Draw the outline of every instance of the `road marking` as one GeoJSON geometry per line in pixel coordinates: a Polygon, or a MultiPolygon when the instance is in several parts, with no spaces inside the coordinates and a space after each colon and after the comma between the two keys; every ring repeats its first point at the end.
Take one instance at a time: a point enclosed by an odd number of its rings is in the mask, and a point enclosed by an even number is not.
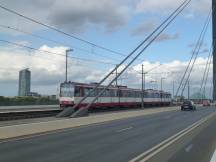
{"type": "Polygon", "coordinates": [[[190,152],[193,147],[193,144],[189,144],[191,145],[188,145],[185,149],[186,152],[190,152]]]}
{"type": "Polygon", "coordinates": [[[140,161],[144,162],[148,160],[161,151],[169,146],[173,143],[178,140],[185,135],[191,131],[207,121],[208,120],[215,115],[216,115],[216,113],[213,113],[209,115],[189,126],[183,130],[179,132],[174,135],[163,141],[157,145],[148,150],[136,157],[129,161],[129,162],[133,162],[140,161]]]}
{"type": "Polygon", "coordinates": [[[134,128],[132,127],[128,127],[120,130],[115,131],[119,133],[125,131],[132,129],[134,128]]]}
{"type": "Polygon", "coordinates": [[[211,162],[216,162],[216,149],[210,161],[211,162]]]}

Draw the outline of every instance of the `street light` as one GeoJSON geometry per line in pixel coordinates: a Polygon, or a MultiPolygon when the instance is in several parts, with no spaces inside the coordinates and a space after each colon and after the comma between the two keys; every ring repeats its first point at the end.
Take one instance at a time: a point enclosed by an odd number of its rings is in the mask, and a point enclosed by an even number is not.
{"type": "Polygon", "coordinates": [[[161,91],[163,91],[163,80],[167,79],[164,77],[162,77],[161,80],[161,91]]]}
{"type": "MultiPolygon", "coordinates": [[[[152,84],[153,83],[157,84],[157,81],[153,80],[149,82],[152,84]]],[[[154,86],[152,86],[152,89],[154,89],[154,86]]]]}
{"type": "Polygon", "coordinates": [[[141,71],[142,77],[142,91],[141,95],[142,101],[142,108],[144,108],[144,98],[145,84],[145,75],[154,70],[163,64],[159,64],[159,65],[154,67],[148,71],[146,72],[144,72],[144,66],[142,63],[142,73],[141,71]]]}
{"type": "Polygon", "coordinates": [[[163,85],[163,80],[167,78],[163,77],[161,79],[161,104],[162,102],[162,97],[163,85]]]}
{"type": "Polygon", "coordinates": [[[65,82],[67,82],[67,73],[68,63],[68,59],[67,61],[68,57],[68,53],[74,50],[72,49],[67,49],[66,52],[66,67],[65,71],[66,69],[65,76],[65,82]]]}

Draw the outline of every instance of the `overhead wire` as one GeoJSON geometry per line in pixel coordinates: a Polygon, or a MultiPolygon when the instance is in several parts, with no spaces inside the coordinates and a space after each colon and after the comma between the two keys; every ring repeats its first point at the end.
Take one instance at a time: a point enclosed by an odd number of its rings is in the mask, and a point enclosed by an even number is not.
{"type": "Polygon", "coordinates": [[[181,78],[180,84],[179,85],[176,91],[175,97],[176,95],[177,97],[180,89],[183,85],[183,83],[190,67],[194,57],[195,57],[196,53],[196,51],[199,45],[200,45],[200,41],[202,37],[202,35],[205,29],[205,27],[208,21],[210,12],[209,13],[205,21],[204,26],[202,29],[201,33],[200,34],[197,42],[195,46],[191,56],[189,60],[188,64],[184,72],[182,77],[181,78]]]}
{"type": "Polygon", "coordinates": [[[187,77],[184,84],[183,83],[183,88],[181,93],[181,97],[183,94],[185,89],[187,84],[188,84],[189,79],[191,75],[191,73],[193,69],[195,63],[200,52],[200,50],[203,44],[203,41],[205,37],[209,24],[211,20],[211,8],[210,11],[207,17],[207,21],[205,23],[203,27],[203,29],[201,33],[200,38],[198,41],[196,47],[198,47],[194,49],[195,56],[193,60],[192,64],[187,77]]]}
{"type": "MultiPolygon", "coordinates": [[[[62,53],[58,53],[52,52],[45,50],[43,50],[32,47],[25,45],[24,45],[17,43],[1,39],[0,38],[0,42],[2,42],[13,45],[18,46],[20,47],[29,49],[35,51],[43,52],[49,54],[61,56],[65,56],[64,57],[66,56],[62,53]]],[[[68,56],[68,58],[70,58],[84,61],[88,62],[92,62],[97,63],[111,65],[117,65],[109,62],[101,61],[100,61],[89,59],[76,57],[72,56],[68,56]]]]}
{"type": "Polygon", "coordinates": [[[206,75],[208,67],[208,65],[212,62],[210,61],[212,53],[212,47],[210,51],[209,52],[209,56],[208,54],[207,61],[205,67],[204,72],[201,83],[200,89],[199,93],[200,91],[200,95],[201,94],[203,87],[206,75]]]}
{"type": "MultiPolygon", "coordinates": [[[[12,30],[27,35],[34,37],[38,39],[48,41],[56,44],[57,45],[62,45],[67,46],[74,49],[78,49],[77,50],[85,52],[87,54],[92,54],[102,57],[107,58],[113,60],[120,61],[120,60],[115,58],[102,55],[94,51],[93,53],[91,49],[91,51],[83,48],[72,45],[64,42],[65,43],[58,41],[42,36],[26,31],[21,29],[10,26],[8,26],[0,24],[0,27],[6,29],[12,30]]],[[[119,56],[123,57],[127,55],[120,55],[119,56]]],[[[141,59],[139,59],[139,61],[144,61],[141,59]]],[[[96,46],[92,46],[93,49],[96,46]]],[[[117,54],[115,53],[110,53],[113,54],[117,54]]]]}
{"type": "MultiPolygon", "coordinates": [[[[57,45],[62,45],[67,46],[74,49],[78,49],[77,50],[85,52],[87,54],[95,54],[93,55],[99,56],[105,58],[112,59],[110,60],[120,61],[120,60],[115,58],[115,59],[112,57],[106,56],[99,54],[94,51],[91,50],[91,51],[78,47],[77,47],[73,45],[73,46],[69,44],[58,41],[48,38],[47,38],[43,36],[38,35],[27,31],[25,31],[22,29],[17,28],[10,26],[0,24],[0,27],[6,29],[12,30],[16,32],[22,33],[26,35],[28,35],[35,38],[42,40],[48,41],[56,44],[57,45]]],[[[93,45],[92,49],[94,47],[93,45]]]]}
{"type": "Polygon", "coordinates": [[[34,19],[29,17],[14,10],[10,9],[9,8],[4,6],[1,4],[0,3],[0,8],[10,13],[14,14],[27,20],[35,23],[45,27],[59,33],[74,39],[85,43],[90,45],[101,49],[112,53],[119,54],[117,55],[125,56],[125,55],[119,52],[117,52],[113,50],[102,46],[89,41],[78,37],[72,34],[70,34],[64,31],[49,25],[39,21],[39,20],[34,19]]]}
{"type": "MultiPolygon", "coordinates": [[[[211,65],[209,62],[207,72],[204,84],[203,92],[204,96],[206,92],[206,86],[209,74],[210,69],[210,65],[211,65]]],[[[210,63],[212,61],[212,57],[211,56],[210,63]]]]}
{"type": "MultiPolygon", "coordinates": [[[[91,106],[91,104],[95,102],[99,96],[101,96],[110,85],[126,70],[141,54],[151,45],[154,41],[169,25],[183,10],[190,2],[191,0],[188,1],[186,0],[178,7],[178,9],[173,12],[160,26],[155,30],[131,53],[120,63],[120,65],[132,55],[133,55],[134,51],[137,51],[144,43],[148,41],[147,45],[135,56],[133,60],[131,60],[119,74],[105,87],[104,88],[89,104],[84,108],[87,109],[91,106]],[[152,39],[150,38],[162,27],[163,27],[152,39]]],[[[102,82],[110,75],[107,75],[96,87],[85,96],[73,107],[74,109],[81,103],[93,92],[98,88],[101,83],[102,82]]],[[[59,114],[58,116],[64,116],[68,114],[69,113],[70,115],[70,110],[66,111],[59,114]]],[[[81,111],[82,111],[81,109],[79,110],[73,115],[75,115],[81,111]]],[[[111,72],[112,74],[118,66],[111,72]]]]}

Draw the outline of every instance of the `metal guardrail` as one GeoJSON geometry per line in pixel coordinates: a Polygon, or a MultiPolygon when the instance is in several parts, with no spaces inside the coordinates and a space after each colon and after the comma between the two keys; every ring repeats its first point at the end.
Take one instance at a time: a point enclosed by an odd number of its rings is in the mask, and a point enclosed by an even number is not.
{"type": "Polygon", "coordinates": [[[26,106],[0,106],[0,121],[12,120],[23,119],[33,118],[46,117],[54,116],[58,114],[61,110],[60,111],[59,105],[30,105],[26,106]]]}

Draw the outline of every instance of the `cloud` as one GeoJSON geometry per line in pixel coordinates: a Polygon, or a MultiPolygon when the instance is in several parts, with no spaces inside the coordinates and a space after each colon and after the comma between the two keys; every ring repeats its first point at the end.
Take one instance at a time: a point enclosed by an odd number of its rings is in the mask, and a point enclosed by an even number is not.
{"type": "MultiPolygon", "coordinates": [[[[204,42],[200,42],[198,45],[198,46],[205,47],[207,47],[208,44],[204,42]]],[[[193,47],[197,46],[197,44],[195,43],[192,43],[188,44],[189,49],[190,48],[195,48],[193,47]]]]}
{"type": "Polygon", "coordinates": [[[209,51],[209,49],[208,48],[204,48],[201,52],[202,53],[208,53],[209,51]]]}
{"type": "MultiPolygon", "coordinates": [[[[149,20],[145,22],[140,24],[140,25],[132,30],[131,33],[132,36],[138,36],[143,37],[143,36],[148,34],[153,31],[156,27],[157,25],[155,24],[157,24],[155,20],[149,20]]],[[[158,37],[155,41],[155,42],[159,42],[171,40],[175,40],[179,38],[180,36],[180,34],[178,33],[173,34],[167,33],[163,33],[158,36],[158,37]]]]}
{"type": "MultiPolygon", "coordinates": [[[[147,74],[146,75],[146,89],[151,88],[161,89],[160,88],[160,81],[162,77],[163,77],[167,78],[163,81],[163,86],[165,91],[168,91],[172,93],[172,89],[173,81],[175,82],[175,90],[177,89],[184,72],[188,64],[188,61],[183,61],[176,60],[169,62],[165,63],[160,66],[160,62],[152,62],[146,61],[142,63],[136,65],[131,68],[124,74],[123,79],[126,75],[128,79],[125,80],[124,84],[126,84],[133,87],[140,88],[141,86],[141,68],[143,63],[144,67],[144,71],[147,72],[153,68],[155,68],[155,69],[147,74]]],[[[198,57],[193,70],[192,71],[190,79],[191,89],[191,94],[198,92],[199,92],[201,84],[202,79],[207,61],[207,59],[208,58],[198,57]]],[[[208,80],[206,87],[206,95],[211,98],[212,74],[212,65],[211,63],[208,80]]],[[[187,90],[185,90],[185,96],[187,96],[187,90]]]]}
{"type": "MultiPolygon", "coordinates": [[[[60,83],[65,80],[65,58],[61,56],[57,55],[48,55],[44,53],[23,51],[25,50],[18,48],[13,49],[13,51],[9,51],[12,47],[7,47],[1,48],[0,53],[0,65],[1,63],[0,71],[1,95],[9,94],[10,95],[17,95],[18,73],[20,69],[26,68],[30,68],[32,75],[32,90],[44,94],[56,94],[58,88],[60,83]],[[8,92],[9,88],[11,93],[8,92]],[[13,89],[8,87],[14,87],[13,89]]],[[[140,88],[141,86],[141,65],[144,64],[144,71],[147,72],[153,68],[156,68],[146,75],[146,88],[155,88],[160,89],[160,77],[166,77],[164,84],[164,90],[172,92],[172,82],[175,81],[176,83],[176,88],[179,83],[185,69],[189,61],[185,61],[173,60],[175,61],[167,62],[160,66],[160,62],[152,62],[146,61],[141,64],[138,64],[131,67],[122,75],[118,81],[119,84],[126,85],[129,87],[140,88]],[[152,81],[156,81],[156,83],[149,83],[152,81]]],[[[103,70],[100,68],[93,68],[86,64],[85,66],[81,66],[75,62],[70,61],[68,68],[69,79],[73,81],[80,82],[90,83],[91,82],[97,82],[112,69],[103,70]]],[[[190,80],[192,89],[191,93],[196,93],[199,89],[207,60],[207,58],[199,57],[196,62],[194,70],[192,72],[190,80]]],[[[63,53],[67,47],[50,47],[45,45],[38,48],[52,52],[59,53],[63,53]]],[[[210,85],[209,79],[206,90],[210,95],[210,85]]],[[[209,73],[209,78],[212,79],[212,64],[209,73]]],[[[119,71],[125,67],[123,64],[118,70],[119,71]]],[[[113,74],[112,78],[115,76],[113,74]]]]}
{"type": "MultiPolygon", "coordinates": [[[[0,84],[9,84],[18,85],[18,74],[20,69],[26,68],[30,68],[32,75],[32,89],[39,89],[43,90],[39,93],[47,93],[46,88],[42,89],[41,87],[55,87],[53,90],[55,91],[61,82],[65,81],[65,57],[58,55],[48,54],[40,52],[27,51],[21,48],[15,48],[12,46],[1,47],[0,54],[0,84]]],[[[85,66],[79,65],[73,59],[73,61],[69,59],[68,68],[68,77],[70,80],[77,81],[88,82],[97,81],[104,72],[99,70],[89,67],[88,63],[85,62],[85,66]]],[[[58,47],[51,47],[44,45],[38,49],[60,54],[64,54],[67,47],[60,46],[58,47]]],[[[2,89],[1,94],[8,90],[2,89]]],[[[16,93],[13,92],[13,95],[16,95],[16,93]]],[[[14,90],[15,92],[18,90],[14,90]]],[[[53,93],[53,91],[49,91],[53,93]]]]}
{"type": "MultiPolygon", "coordinates": [[[[170,13],[170,12],[175,10],[182,2],[183,4],[183,0],[176,0],[174,3],[173,0],[165,0],[161,1],[155,0],[139,0],[139,1],[136,6],[136,11],[139,12],[150,13],[155,14],[165,14],[170,13]]],[[[185,15],[188,17],[193,17],[195,13],[196,14],[199,14],[206,13],[209,11],[211,3],[211,1],[207,0],[195,0],[197,1],[192,1],[186,9],[185,15]]]]}
{"type": "MultiPolygon", "coordinates": [[[[59,1],[47,0],[37,0],[33,1],[25,0],[19,0],[18,4],[12,0],[2,0],[1,3],[4,6],[40,21],[51,25],[66,31],[78,34],[80,34],[80,32],[84,32],[92,28],[103,31],[108,32],[112,32],[120,29],[128,24],[132,18],[140,14],[140,13],[153,14],[161,15],[169,13],[175,9],[176,9],[179,4],[182,3],[182,0],[178,0],[173,3],[173,0],[165,0],[161,1],[155,0],[93,0],[63,0],[59,1]]],[[[30,31],[41,30],[45,29],[42,26],[38,25],[0,9],[0,14],[1,24],[12,26],[20,29],[30,31]]],[[[206,0],[198,0],[191,3],[185,13],[184,11],[184,16],[189,18],[194,17],[194,14],[201,13],[205,13],[209,10],[210,6],[210,1],[206,0]]],[[[146,24],[143,24],[132,32],[132,34],[137,35],[140,33],[147,31],[154,25],[150,22],[146,24]]],[[[0,32],[6,33],[8,31],[4,29],[0,29],[0,32]]]]}
{"type": "Polygon", "coordinates": [[[95,25],[99,24],[104,25],[107,31],[111,31],[114,30],[127,23],[129,17],[128,12],[128,7],[119,1],[109,0],[110,1],[104,0],[90,0],[92,1],[85,0],[81,1],[71,0],[65,0],[65,3],[62,3],[62,1],[56,1],[56,3],[52,6],[52,10],[53,12],[49,14],[49,18],[52,24],[62,27],[66,28],[68,30],[74,30],[78,31],[83,30],[89,26],[87,25],[97,24],[95,25]]]}
{"type": "Polygon", "coordinates": [[[16,41],[13,43],[23,46],[30,46],[32,44],[30,42],[26,41],[16,41]]]}
{"type": "Polygon", "coordinates": [[[179,38],[180,37],[179,33],[173,34],[163,33],[154,41],[159,42],[171,40],[175,40],[179,38]]]}
{"type": "Polygon", "coordinates": [[[195,44],[196,43],[192,43],[188,44],[188,48],[192,49],[191,50],[191,54],[193,54],[195,46],[197,46],[197,47],[201,46],[200,49],[199,55],[200,54],[209,53],[210,51],[210,50],[207,43],[203,42],[201,43],[199,43],[198,46],[195,44]]]}
{"type": "Polygon", "coordinates": [[[151,21],[145,21],[145,22],[141,24],[137,27],[131,31],[131,35],[134,36],[142,36],[152,31],[153,31],[156,26],[156,22],[153,20],[149,20],[151,21]]]}
{"type": "MultiPolygon", "coordinates": [[[[20,0],[18,4],[11,0],[4,0],[0,3],[7,7],[17,11],[23,14],[54,26],[68,31],[77,33],[85,31],[92,26],[97,26],[103,27],[105,31],[113,31],[118,29],[127,23],[130,16],[130,7],[127,2],[123,2],[122,0],[87,0],[65,0],[61,1],[43,0],[32,1],[24,0],[20,0]],[[32,12],[34,11],[40,11],[38,12],[32,12]]],[[[8,13],[6,11],[0,10],[0,16],[2,24],[10,24],[18,28],[20,27],[27,30],[33,30],[38,28],[41,29],[41,26],[29,22],[21,18],[8,13]]]]}

